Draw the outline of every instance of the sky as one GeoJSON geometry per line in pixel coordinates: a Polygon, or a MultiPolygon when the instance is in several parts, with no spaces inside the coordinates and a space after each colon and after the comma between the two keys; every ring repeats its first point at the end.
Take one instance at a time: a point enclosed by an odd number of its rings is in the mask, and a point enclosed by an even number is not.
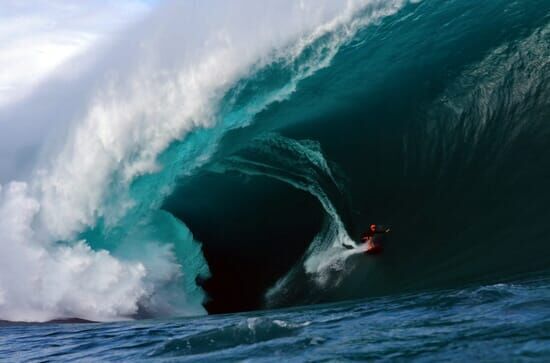
{"type": "Polygon", "coordinates": [[[153,5],[154,0],[88,0],[84,1],[66,0],[1,0],[0,5],[0,109],[24,98],[42,81],[63,64],[78,55],[85,53],[87,49],[100,42],[146,14],[153,5]]]}

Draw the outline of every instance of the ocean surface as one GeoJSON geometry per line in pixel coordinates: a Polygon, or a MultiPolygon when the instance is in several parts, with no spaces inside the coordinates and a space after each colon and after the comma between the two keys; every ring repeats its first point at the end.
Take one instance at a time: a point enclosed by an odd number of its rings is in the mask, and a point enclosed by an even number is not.
{"type": "Polygon", "coordinates": [[[145,18],[99,48],[78,67],[68,64],[22,101],[0,109],[0,321],[0,358],[7,361],[90,360],[254,360],[277,361],[360,360],[493,361],[550,360],[550,11],[550,0],[436,0],[276,1],[161,1],[145,18]],[[380,241],[385,252],[368,257],[359,236],[372,223],[392,228],[380,241]],[[98,323],[45,323],[78,318],[98,323]]]}
{"type": "Polygon", "coordinates": [[[0,338],[0,361],[156,361],[160,362],[183,361],[317,362],[321,361],[457,361],[548,361],[550,354],[550,281],[547,277],[513,282],[368,299],[305,307],[193,318],[131,321],[115,323],[48,324],[4,326],[0,338]]]}

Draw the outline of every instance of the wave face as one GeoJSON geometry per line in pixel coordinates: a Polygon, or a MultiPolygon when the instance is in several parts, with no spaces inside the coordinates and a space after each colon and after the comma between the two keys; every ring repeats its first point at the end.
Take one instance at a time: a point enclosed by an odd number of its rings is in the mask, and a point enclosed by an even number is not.
{"type": "MultiPolygon", "coordinates": [[[[253,126],[227,133],[211,163],[196,175],[181,182],[179,188],[168,198],[164,207],[186,223],[202,243],[213,277],[204,285],[213,300],[206,306],[213,311],[294,305],[378,295],[509,278],[548,266],[546,206],[550,200],[546,188],[550,155],[548,151],[549,88],[549,47],[548,2],[497,2],[477,4],[454,1],[430,2],[407,3],[396,13],[361,29],[341,46],[329,65],[299,83],[292,95],[257,114],[253,126]],[[355,242],[370,223],[393,226],[391,235],[385,239],[385,254],[371,259],[355,242]]],[[[268,73],[269,84],[277,82],[288,70],[277,66],[268,73]]]]}
{"type": "Polygon", "coordinates": [[[34,321],[73,317],[95,320],[114,320],[136,317],[196,314],[218,312],[346,299],[507,277],[548,266],[547,223],[549,153],[550,47],[549,3],[545,1],[491,2],[429,1],[290,1],[167,3],[105,51],[105,57],[78,82],[52,81],[56,93],[38,91],[29,101],[0,112],[3,138],[13,140],[34,122],[48,137],[24,136],[13,150],[34,150],[26,173],[12,171],[15,160],[3,160],[4,181],[0,193],[0,319],[34,321]],[[393,226],[383,257],[370,260],[355,242],[360,232],[371,222],[393,226]],[[28,104],[38,105],[42,122],[28,104]],[[5,124],[19,124],[7,131],[5,124]]]}
{"type": "Polygon", "coordinates": [[[43,85],[30,100],[1,112],[3,145],[13,145],[14,160],[3,160],[3,184],[0,197],[0,236],[3,252],[0,274],[0,318],[8,320],[45,320],[68,317],[78,317],[93,320],[112,320],[140,316],[184,315],[205,313],[202,305],[205,295],[196,282],[208,277],[209,271],[200,246],[184,223],[160,208],[166,197],[170,196],[177,181],[193,175],[210,160],[223,136],[230,130],[247,126],[262,109],[292,93],[297,83],[328,64],[340,46],[362,27],[397,11],[404,1],[324,1],[288,1],[260,4],[252,1],[195,3],[174,1],[163,5],[145,21],[102,52],[105,57],[76,82],[60,76],[43,85]],[[264,74],[277,67],[284,71],[285,79],[270,85],[264,74]],[[252,93],[246,85],[249,78],[257,78],[256,84],[267,86],[262,91],[252,93]],[[29,165],[17,167],[21,159],[29,165]]]}

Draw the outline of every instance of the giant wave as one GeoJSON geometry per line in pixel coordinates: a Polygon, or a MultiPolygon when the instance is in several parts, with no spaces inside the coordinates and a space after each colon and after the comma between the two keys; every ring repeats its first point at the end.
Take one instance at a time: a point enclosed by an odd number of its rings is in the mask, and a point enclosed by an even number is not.
{"type": "Polygon", "coordinates": [[[15,157],[4,162],[0,196],[0,319],[38,321],[74,317],[96,320],[114,320],[136,317],[198,314],[216,312],[320,302],[458,284],[526,272],[547,266],[547,194],[549,89],[549,5],[546,1],[473,3],[454,1],[324,1],[167,3],[102,51],[103,57],[79,80],[52,79],[29,99],[0,112],[2,139],[18,141],[12,148],[31,151],[23,168],[15,157]],[[371,221],[394,226],[384,257],[365,260],[360,245],[349,251],[362,228],[371,221]],[[18,137],[32,127],[45,131],[39,135],[18,137]]]}

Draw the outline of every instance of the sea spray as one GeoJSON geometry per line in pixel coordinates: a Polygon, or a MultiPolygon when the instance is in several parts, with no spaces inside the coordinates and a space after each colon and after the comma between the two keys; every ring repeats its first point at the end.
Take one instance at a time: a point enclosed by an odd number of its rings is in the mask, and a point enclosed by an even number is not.
{"type": "MultiPolygon", "coordinates": [[[[1,113],[12,124],[19,118],[26,124],[49,129],[49,137],[31,149],[44,152],[32,158],[33,172],[22,181],[9,181],[4,188],[0,209],[15,222],[2,227],[2,250],[11,244],[18,246],[7,258],[20,263],[0,263],[1,281],[0,319],[42,321],[54,318],[80,317],[95,320],[114,320],[166,312],[180,315],[202,313],[203,293],[193,282],[209,273],[197,243],[180,223],[177,232],[163,241],[162,226],[173,224],[170,216],[161,218],[164,222],[152,229],[160,232],[147,241],[134,236],[157,218],[162,200],[170,194],[178,178],[192,173],[212,156],[220,139],[228,130],[249,125],[257,112],[294,92],[297,82],[328,66],[341,45],[348,41],[358,29],[398,11],[405,1],[356,1],[340,2],[328,1],[273,2],[268,13],[264,4],[246,1],[227,3],[215,1],[215,7],[208,3],[169,2],[161,6],[148,18],[133,28],[104,53],[106,57],[88,70],[83,85],[53,79],[40,87],[57,90],[53,96],[40,92],[1,113]],[[260,72],[274,63],[285,65],[291,72],[290,82],[266,92],[244,107],[236,105],[225,108],[225,97],[239,87],[240,80],[260,72]],[[49,115],[39,118],[25,105],[49,104],[49,115]],[[55,283],[48,282],[49,271],[55,271],[55,283]],[[64,289],[51,289],[61,281],[64,289]],[[19,275],[22,281],[13,281],[11,275],[19,275]]],[[[7,128],[2,138],[13,136],[7,128]]]]}

